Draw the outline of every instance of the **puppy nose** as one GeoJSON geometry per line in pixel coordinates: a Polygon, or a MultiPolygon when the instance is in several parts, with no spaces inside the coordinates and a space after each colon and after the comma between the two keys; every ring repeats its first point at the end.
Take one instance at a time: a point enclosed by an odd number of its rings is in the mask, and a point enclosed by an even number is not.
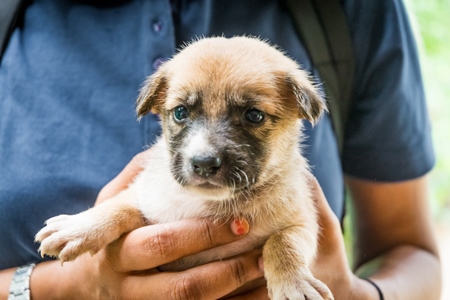
{"type": "Polygon", "coordinates": [[[222,162],[221,158],[217,156],[194,156],[191,160],[191,164],[193,168],[194,173],[203,177],[208,177],[208,176],[216,174],[220,167],[222,162]]]}

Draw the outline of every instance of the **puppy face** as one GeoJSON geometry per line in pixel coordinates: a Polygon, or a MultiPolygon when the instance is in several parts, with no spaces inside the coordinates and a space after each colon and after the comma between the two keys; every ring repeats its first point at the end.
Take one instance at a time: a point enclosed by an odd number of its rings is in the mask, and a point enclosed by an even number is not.
{"type": "Polygon", "coordinates": [[[171,170],[174,177],[180,184],[216,199],[225,199],[258,185],[262,185],[279,168],[289,162],[290,154],[297,151],[301,117],[315,122],[326,107],[304,71],[300,70],[296,63],[268,44],[257,39],[244,37],[236,37],[231,39],[221,38],[202,39],[189,45],[168,62],[162,65],[158,71],[148,79],[138,99],[137,110],[139,118],[151,111],[161,115],[163,132],[171,157],[171,170]]]}

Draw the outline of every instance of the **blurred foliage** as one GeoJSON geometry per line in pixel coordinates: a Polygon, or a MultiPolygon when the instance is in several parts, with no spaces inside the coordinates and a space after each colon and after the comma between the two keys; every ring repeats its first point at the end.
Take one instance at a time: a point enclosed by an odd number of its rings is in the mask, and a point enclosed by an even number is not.
{"type": "Polygon", "coordinates": [[[430,176],[432,207],[433,213],[437,221],[450,220],[450,0],[405,0],[410,14],[421,56],[421,61],[429,108],[429,112],[432,120],[434,144],[437,158],[436,165],[430,176]]]}

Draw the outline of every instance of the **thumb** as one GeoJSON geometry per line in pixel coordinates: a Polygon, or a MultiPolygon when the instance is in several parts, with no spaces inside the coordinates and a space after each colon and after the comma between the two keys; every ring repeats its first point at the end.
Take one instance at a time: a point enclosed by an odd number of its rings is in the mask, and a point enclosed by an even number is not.
{"type": "Polygon", "coordinates": [[[151,155],[151,148],[134,156],[133,158],[119,174],[107,184],[105,185],[99,193],[96,201],[96,205],[116,195],[121,191],[127,188],[128,186],[133,180],[144,168],[145,163],[151,155]]]}
{"type": "Polygon", "coordinates": [[[328,227],[330,226],[335,227],[336,226],[341,227],[338,219],[330,207],[321,187],[317,179],[312,175],[308,178],[309,182],[309,185],[311,189],[312,196],[319,216],[319,221],[322,227],[328,227]]]}
{"type": "Polygon", "coordinates": [[[332,210],[328,203],[324,194],[316,178],[312,176],[309,181],[313,199],[314,199],[317,211],[318,217],[318,221],[320,226],[319,245],[319,251],[327,253],[328,252],[332,252],[343,247],[343,240],[341,226],[339,220],[332,210]]]}

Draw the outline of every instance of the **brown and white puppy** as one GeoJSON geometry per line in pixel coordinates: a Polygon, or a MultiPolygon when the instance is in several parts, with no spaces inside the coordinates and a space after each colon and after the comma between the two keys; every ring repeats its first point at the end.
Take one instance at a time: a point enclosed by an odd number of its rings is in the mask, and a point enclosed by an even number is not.
{"type": "Polygon", "coordinates": [[[238,37],[228,39],[220,37],[202,39],[189,45],[162,66],[148,79],[139,96],[137,110],[139,118],[150,112],[161,114],[163,135],[152,148],[153,153],[143,171],[128,188],[113,199],[74,216],[58,216],[47,221],[47,225],[36,236],[36,240],[41,242],[40,253],[58,257],[62,262],[73,260],[84,252],[95,253],[124,233],[146,224],[163,223],[188,218],[208,217],[217,220],[245,218],[251,225],[251,232],[242,240],[181,259],[164,267],[171,270],[181,270],[263,246],[263,256],[268,289],[272,299],[334,299],[330,291],[323,283],[313,277],[308,267],[315,255],[319,228],[315,208],[307,182],[308,166],[299,149],[302,118],[315,122],[326,107],[307,75],[294,61],[275,48],[256,38],[238,37]]]}

